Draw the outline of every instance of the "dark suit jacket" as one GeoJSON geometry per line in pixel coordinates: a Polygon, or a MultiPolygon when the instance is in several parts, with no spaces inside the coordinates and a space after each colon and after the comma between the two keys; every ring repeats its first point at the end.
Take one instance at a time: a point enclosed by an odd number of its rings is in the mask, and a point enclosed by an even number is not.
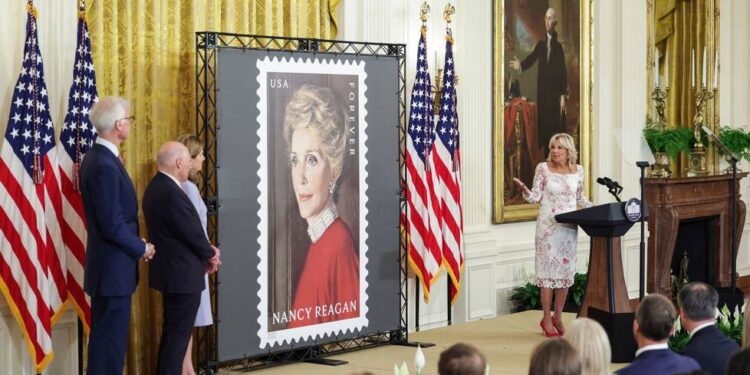
{"type": "Polygon", "coordinates": [[[164,293],[174,293],[185,294],[201,292],[205,286],[204,276],[206,265],[214,253],[205,235],[197,212],[184,191],[167,175],[160,172],[150,182],[143,196],[143,207],[149,239],[156,247],[156,254],[150,263],[149,272],[149,286],[164,293]]]}
{"type": "Polygon", "coordinates": [[[566,61],[563,48],[557,39],[557,34],[554,30],[551,35],[549,60],[547,56],[547,48],[548,38],[545,33],[545,38],[539,41],[532,52],[521,63],[521,67],[524,72],[536,63],[538,67],[536,101],[537,105],[538,137],[539,144],[544,146],[547,151],[548,142],[553,134],[566,131],[565,119],[560,113],[560,97],[568,92],[566,61]]]}
{"type": "Polygon", "coordinates": [[[662,349],[660,350],[652,350],[641,353],[630,365],[616,372],[619,375],[665,375],[689,372],[701,369],[696,361],[692,359],[673,352],[669,349],[662,349]]]}
{"type": "Polygon", "coordinates": [[[738,344],[724,335],[715,325],[703,328],[695,333],[680,354],[692,358],[698,362],[702,369],[716,375],[723,375],[725,371],[725,367],[730,357],[740,349],[738,344]]]}
{"type": "Polygon", "coordinates": [[[137,216],[138,212],[137,199],[133,185],[122,164],[111,151],[104,146],[96,144],[85,154],[80,171],[80,188],[88,231],[86,251],[86,263],[84,269],[84,289],[92,297],[123,296],[132,294],[138,282],[138,274],[137,263],[145,251],[145,244],[138,236],[139,229],[137,216]]]}

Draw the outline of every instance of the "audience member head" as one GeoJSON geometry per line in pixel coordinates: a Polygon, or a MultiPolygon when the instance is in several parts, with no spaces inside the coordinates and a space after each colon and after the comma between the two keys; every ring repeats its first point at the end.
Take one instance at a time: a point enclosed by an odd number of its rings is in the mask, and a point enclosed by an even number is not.
{"type": "Polygon", "coordinates": [[[474,347],[470,345],[462,343],[457,343],[441,352],[438,364],[438,373],[441,375],[483,375],[486,367],[486,361],[484,356],[474,347]]]}
{"type": "Polygon", "coordinates": [[[129,135],[134,119],[131,115],[131,107],[129,102],[123,98],[110,96],[101,99],[91,107],[89,114],[89,119],[96,130],[99,136],[119,146],[129,135]]]}
{"type": "Polygon", "coordinates": [[[186,182],[190,169],[190,155],[186,146],[176,141],[170,141],[163,144],[160,148],[157,155],[157,164],[160,171],[167,173],[174,177],[180,182],[186,182]]]}
{"type": "Polygon", "coordinates": [[[578,375],[582,373],[582,364],[578,353],[570,343],[562,339],[557,338],[555,339],[548,339],[541,343],[535,348],[530,361],[529,375],[578,375]]]}
{"type": "Polygon", "coordinates": [[[729,360],[726,367],[725,372],[726,375],[741,375],[750,374],[750,348],[746,347],[734,354],[729,360]]]}
{"type": "Polygon", "coordinates": [[[696,326],[708,322],[713,322],[716,318],[717,308],[719,296],[717,292],[712,286],[702,282],[692,282],[682,287],[677,296],[680,317],[683,325],[688,331],[692,331],[696,326]]]}
{"type": "Polygon", "coordinates": [[[582,368],[582,374],[587,375],[601,375],[609,373],[609,366],[611,359],[611,349],[608,337],[605,331],[599,323],[589,318],[582,317],[574,320],[570,323],[565,333],[564,337],[577,351],[580,357],[582,368]]]}
{"type": "Polygon", "coordinates": [[[634,335],[638,344],[639,348],[648,345],[666,342],[673,331],[676,318],[676,311],[671,301],[663,295],[659,294],[650,294],[641,301],[636,313],[635,319],[633,326],[634,335]]]}

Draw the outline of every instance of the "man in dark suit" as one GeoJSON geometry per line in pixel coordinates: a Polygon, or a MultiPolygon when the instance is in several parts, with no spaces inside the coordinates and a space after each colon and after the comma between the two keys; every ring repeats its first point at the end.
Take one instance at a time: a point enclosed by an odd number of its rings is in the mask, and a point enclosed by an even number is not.
{"type": "Polygon", "coordinates": [[[160,149],[157,155],[157,163],[159,171],[149,184],[143,196],[143,207],[149,238],[160,250],[151,263],[149,270],[149,285],[162,293],[164,310],[163,327],[159,349],[157,369],[158,374],[180,374],[183,361],[200,302],[200,293],[205,288],[204,275],[205,271],[214,272],[218,266],[218,250],[209,243],[205,235],[197,211],[181,187],[181,183],[186,182],[190,169],[190,154],[185,146],[177,142],[166,142],[160,149]]]}
{"type": "Polygon", "coordinates": [[[618,371],[618,375],[660,375],[686,373],[696,370],[700,370],[698,363],[693,359],[672,352],[667,343],[674,330],[674,323],[677,316],[672,302],[665,296],[658,294],[652,294],[647,296],[640,302],[633,325],[633,333],[639,348],[636,352],[636,358],[630,365],[618,371]]]}
{"type": "Polygon", "coordinates": [[[723,334],[716,326],[717,307],[719,297],[717,292],[712,286],[702,282],[691,282],[683,287],[678,294],[678,301],[679,313],[682,325],[690,335],[690,340],[680,353],[696,360],[702,369],[716,375],[723,375],[727,363],[730,357],[740,349],[738,344],[723,334]]]}
{"type": "Polygon", "coordinates": [[[90,111],[90,120],[98,134],[96,142],[84,157],[80,171],[80,188],[88,232],[84,273],[84,290],[91,298],[91,327],[88,350],[87,374],[121,374],[123,369],[130,320],[131,298],[138,281],[138,259],[151,259],[155,251],[154,247],[138,237],[137,199],[133,185],[119,158],[119,145],[128,137],[133,121],[130,111],[130,104],[122,98],[106,97],[95,104],[90,111]]]}
{"type": "Polygon", "coordinates": [[[538,141],[545,151],[545,155],[549,152],[548,143],[551,137],[556,133],[567,132],[565,119],[566,97],[568,92],[564,50],[558,40],[555,28],[558,22],[556,13],[553,8],[548,8],[545,14],[545,25],[546,35],[544,39],[538,41],[533,51],[521,62],[516,56],[510,63],[511,68],[520,71],[525,71],[536,63],[538,67],[536,101],[537,105],[538,133],[538,141]]]}

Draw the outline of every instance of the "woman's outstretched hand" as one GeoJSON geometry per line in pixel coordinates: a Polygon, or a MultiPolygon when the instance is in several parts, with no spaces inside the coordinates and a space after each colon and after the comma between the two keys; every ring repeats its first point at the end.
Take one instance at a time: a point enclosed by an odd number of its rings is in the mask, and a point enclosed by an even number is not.
{"type": "Polygon", "coordinates": [[[513,178],[513,180],[519,188],[525,194],[530,194],[530,190],[528,188],[522,181],[517,178],[513,178]]]}

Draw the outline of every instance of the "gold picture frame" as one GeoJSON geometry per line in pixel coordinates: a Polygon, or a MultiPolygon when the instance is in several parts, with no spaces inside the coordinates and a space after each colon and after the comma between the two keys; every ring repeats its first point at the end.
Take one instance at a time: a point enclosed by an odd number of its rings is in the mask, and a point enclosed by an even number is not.
{"type": "MultiPolygon", "coordinates": [[[[579,164],[583,166],[585,175],[585,189],[587,197],[591,189],[590,167],[592,107],[591,103],[592,81],[592,0],[549,0],[549,7],[555,10],[557,18],[555,31],[561,30],[560,37],[555,33],[550,43],[556,43],[562,48],[565,74],[558,86],[565,86],[565,104],[560,104],[560,119],[552,118],[555,126],[543,126],[550,123],[549,111],[538,111],[538,107],[549,108],[550,100],[537,100],[536,93],[540,91],[536,77],[539,63],[523,57],[533,54],[544,46],[543,40],[547,40],[545,21],[547,2],[526,2],[522,8],[518,0],[493,0],[493,160],[493,224],[529,220],[536,218],[538,205],[526,203],[513,187],[512,178],[518,176],[531,187],[535,165],[546,157],[545,147],[551,131],[562,128],[576,138],[579,155],[579,164]],[[523,74],[509,66],[514,59],[523,67],[523,74]],[[544,117],[537,122],[537,112],[544,117]],[[514,28],[506,30],[507,24],[512,24],[514,28]]],[[[552,61],[549,53],[555,49],[547,44],[547,61],[552,61]]],[[[548,62],[544,65],[554,65],[548,62]]]]}

